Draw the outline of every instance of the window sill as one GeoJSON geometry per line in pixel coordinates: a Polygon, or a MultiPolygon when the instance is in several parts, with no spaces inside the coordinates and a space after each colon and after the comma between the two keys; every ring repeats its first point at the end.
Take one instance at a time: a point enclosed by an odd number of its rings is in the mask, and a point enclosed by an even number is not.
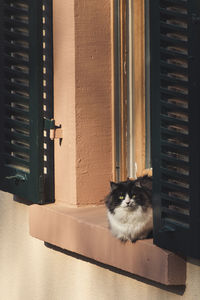
{"type": "Polygon", "coordinates": [[[34,205],[30,207],[30,234],[34,237],[56,246],[85,256],[100,262],[148,279],[167,285],[181,285],[185,284],[186,276],[186,263],[184,259],[177,255],[169,251],[160,248],[154,245],[152,239],[142,240],[135,243],[128,242],[124,244],[112,237],[109,231],[107,221],[105,207],[100,206],[83,208],[71,208],[58,204],[52,204],[43,206],[34,205]]]}

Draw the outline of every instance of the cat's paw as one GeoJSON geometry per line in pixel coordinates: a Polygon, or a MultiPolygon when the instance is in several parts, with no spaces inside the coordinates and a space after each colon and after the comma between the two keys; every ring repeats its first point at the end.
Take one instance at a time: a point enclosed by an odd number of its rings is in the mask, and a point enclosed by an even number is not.
{"type": "Polygon", "coordinates": [[[144,236],[141,236],[137,239],[142,240],[147,239],[147,235],[142,235],[144,236]]]}
{"type": "Polygon", "coordinates": [[[132,241],[130,242],[134,243],[139,239],[137,238],[135,238],[130,240],[132,241]]]}
{"type": "Polygon", "coordinates": [[[126,243],[127,242],[127,238],[123,237],[119,237],[119,239],[122,243],[126,243]]]}
{"type": "Polygon", "coordinates": [[[142,235],[138,237],[130,240],[132,241],[130,242],[134,243],[138,240],[142,240],[147,238],[147,236],[146,235],[142,235]]]}

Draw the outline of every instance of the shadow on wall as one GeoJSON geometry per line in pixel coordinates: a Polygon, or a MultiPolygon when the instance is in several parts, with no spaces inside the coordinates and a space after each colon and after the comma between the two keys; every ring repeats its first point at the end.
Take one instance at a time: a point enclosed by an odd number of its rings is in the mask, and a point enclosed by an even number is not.
{"type": "Polygon", "coordinates": [[[200,266],[200,260],[191,258],[187,258],[187,262],[193,265],[200,266]]]}
{"type": "MultiPolygon", "coordinates": [[[[162,284],[157,283],[153,281],[143,278],[139,276],[134,275],[130,273],[111,266],[104,264],[76,253],[63,249],[53,245],[46,242],[44,242],[44,245],[49,248],[56,251],[60,252],[64,254],[80,260],[94,264],[102,268],[104,268],[121,275],[126,276],[135,280],[137,280],[141,282],[169,292],[179,295],[183,295],[185,291],[185,286],[166,286],[162,284]]],[[[199,264],[200,266],[200,261],[199,264]]]]}
{"type": "Polygon", "coordinates": [[[13,199],[14,201],[19,203],[24,204],[29,206],[33,204],[34,203],[32,203],[26,199],[21,198],[15,195],[14,194],[13,199]]]}

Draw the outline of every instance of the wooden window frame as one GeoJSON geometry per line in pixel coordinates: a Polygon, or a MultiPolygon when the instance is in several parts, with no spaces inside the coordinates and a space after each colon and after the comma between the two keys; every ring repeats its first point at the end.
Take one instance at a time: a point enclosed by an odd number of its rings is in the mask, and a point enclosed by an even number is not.
{"type": "Polygon", "coordinates": [[[116,147],[115,160],[116,171],[115,180],[125,180],[129,177],[137,177],[146,174],[152,175],[151,169],[146,169],[146,112],[145,108],[146,86],[146,73],[145,58],[146,54],[145,45],[145,0],[137,0],[130,2],[126,0],[118,1],[118,18],[115,19],[115,48],[116,52],[115,57],[115,89],[114,106],[117,106],[114,122],[115,132],[115,143],[116,147]],[[128,177],[128,167],[130,159],[130,149],[128,152],[128,147],[130,147],[130,143],[133,143],[133,159],[136,164],[134,175],[128,177]],[[134,106],[132,125],[128,123],[128,115],[132,109],[132,106],[134,106]],[[134,138],[134,142],[132,141],[131,130],[132,130],[134,138]],[[130,32],[130,28],[132,28],[133,32],[130,32]],[[132,37],[128,34],[132,34],[132,37]]]}

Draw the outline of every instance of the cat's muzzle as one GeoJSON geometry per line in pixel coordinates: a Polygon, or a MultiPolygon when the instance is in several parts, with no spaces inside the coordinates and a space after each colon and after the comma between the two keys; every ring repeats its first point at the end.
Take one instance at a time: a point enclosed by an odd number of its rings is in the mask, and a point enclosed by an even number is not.
{"type": "Polygon", "coordinates": [[[137,207],[137,203],[136,205],[135,201],[129,201],[131,202],[127,202],[126,205],[127,208],[135,209],[137,207]]]}

